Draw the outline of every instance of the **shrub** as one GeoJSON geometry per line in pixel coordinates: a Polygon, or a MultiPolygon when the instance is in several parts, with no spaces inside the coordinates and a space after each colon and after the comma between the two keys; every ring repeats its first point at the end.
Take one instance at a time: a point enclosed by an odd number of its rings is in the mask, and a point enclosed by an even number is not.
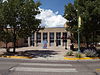
{"type": "Polygon", "coordinates": [[[97,57],[98,55],[98,53],[93,49],[86,49],[84,52],[84,54],[88,57],[97,57]]]}
{"type": "Polygon", "coordinates": [[[67,52],[66,55],[68,56],[72,56],[73,55],[73,51],[71,50],[67,52]]]}
{"type": "Polygon", "coordinates": [[[79,52],[75,54],[75,57],[80,58],[82,57],[81,52],[80,54],[79,52]]]}

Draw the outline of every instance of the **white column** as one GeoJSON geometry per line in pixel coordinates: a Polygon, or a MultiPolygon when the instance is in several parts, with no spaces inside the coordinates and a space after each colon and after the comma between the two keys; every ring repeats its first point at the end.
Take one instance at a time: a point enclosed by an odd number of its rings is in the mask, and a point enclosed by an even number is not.
{"type": "Polygon", "coordinates": [[[62,35],[63,37],[63,32],[61,32],[61,46],[63,46],[63,42],[62,35]]]}
{"type": "Polygon", "coordinates": [[[71,40],[69,39],[67,39],[67,49],[70,50],[71,40]]]}
{"type": "Polygon", "coordinates": [[[50,44],[50,36],[49,32],[47,33],[48,35],[47,39],[48,43],[49,44],[47,44],[49,48],[50,44]]]}
{"type": "Polygon", "coordinates": [[[30,47],[30,37],[28,37],[28,47],[30,47]]]}
{"type": "Polygon", "coordinates": [[[67,49],[70,50],[71,40],[70,41],[71,33],[69,32],[67,32],[67,39],[68,37],[67,42],[67,49]]]}
{"type": "Polygon", "coordinates": [[[36,31],[34,34],[34,46],[36,47],[37,46],[37,42],[35,41],[37,41],[36,36],[36,31]]]}

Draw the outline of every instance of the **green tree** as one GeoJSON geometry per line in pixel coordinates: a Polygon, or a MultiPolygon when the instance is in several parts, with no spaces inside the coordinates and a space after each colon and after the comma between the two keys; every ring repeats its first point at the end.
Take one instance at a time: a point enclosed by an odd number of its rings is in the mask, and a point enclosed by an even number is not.
{"type": "MultiPolygon", "coordinates": [[[[13,37],[12,36],[13,40],[13,44],[14,46],[13,49],[14,54],[15,52],[16,45],[16,41],[18,38],[27,37],[31,35],[31,34],[40,29],[39,25],[41,22],[41,20],[35,18],[36,15],[40,13],[39,9],[37,8],[41,5],[40,2],[35,2],[32,0],[8,0],[4,2],[3,3],[2,1],[0,5],[2,6],[2,12],[0,13],[2,16],[2,18],[0,20],[1,21],[3,22],[0,24],[1,27],[2,25],[3,32],[5,28],[6,30],[8,26],[9,28],[10,26],[10,33],[13,37]]],[[[7,36],[8,38],[10,37],[8,36],[7,36]]],[[[5,36],[5,33],[4,34],[5,36]]]]}
{"type": "Polygon", "coordinates": [[[0,41],[2,41],[6,44],[5,48],[6,46],[6,51],[9,52],[10,52],[10,47],[9,49],[8,44],[10,41],[11,43],[13,38],[11,37],[13,37],[11,33],[9,33],[11,32],[5,29],[5,31],[3,31],[0,33],[1,37],[0,35],[0,41]]]}
{"type": "Polygon", "coordinates": [[[77,23],[78,16],[81,16],[82,20],[82,24],[80,28],[81,37],[81,41],[84,40],[82,41],[86,41],[88,47],[88,42],[93,38],[92,42],[93,41],[94,43],[94,35],[97,36],[93,33],[96,33],[94,32],[100,30],[100,1],[98,0],[75,0],[73,5],[72,3],[71,5],[71,3],[67,5],[65,5],[65,10],[64,17],[70,22],[67,22],[68,28],[67,29],[74,33],[75,34],[76,34],[78,27],[77,29],[78,25],[78,21],[77,23]]]}

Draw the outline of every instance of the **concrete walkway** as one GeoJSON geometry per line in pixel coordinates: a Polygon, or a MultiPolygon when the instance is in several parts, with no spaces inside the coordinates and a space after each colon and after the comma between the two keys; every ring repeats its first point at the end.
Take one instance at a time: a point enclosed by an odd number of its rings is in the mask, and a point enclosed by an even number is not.
{"type": "MultiPolygon", "coordinates": [[[[64,47],[50,47],[46,49],[44,49],[41,47],[23,47],[21,48],[16,48],[16,52],[23,51],[23,52],[26,51],[31,54],[34,55],[34,59],[33,57],[32,60],[64,60],[64,56],[67,50],[66,51],[64,47]]],[[[1,48],[0,51],[0,53],[6,52],[7,51],[3,48],[1,48]]],[[[11,48],[11,50],[12,50],[12,49],[11,48]]]]}

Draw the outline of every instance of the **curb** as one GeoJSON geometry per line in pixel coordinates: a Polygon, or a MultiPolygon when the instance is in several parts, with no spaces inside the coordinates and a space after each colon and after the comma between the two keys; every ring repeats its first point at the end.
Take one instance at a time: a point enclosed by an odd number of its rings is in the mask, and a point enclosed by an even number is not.
{"type": "Polygon", "coordinates": [[[90,57],[78,58],[72,58],[64,57],[65,60],[87,60],[96,59],[100,59],[100,57],[90,57]]]}
{"type": "Polygon", "coordinates": [[[2,58],[12,58],[23,59],[32,59],[32,57],[22,56],[0,56],[2,58]]]}

